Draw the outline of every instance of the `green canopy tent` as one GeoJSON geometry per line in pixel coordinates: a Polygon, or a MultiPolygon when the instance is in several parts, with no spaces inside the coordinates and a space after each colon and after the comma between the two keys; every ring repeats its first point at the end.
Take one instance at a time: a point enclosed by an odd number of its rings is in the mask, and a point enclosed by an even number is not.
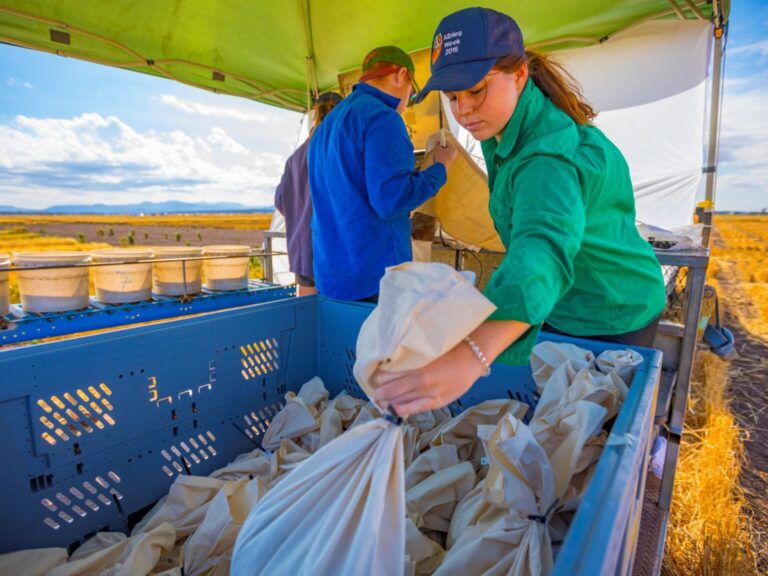
{"type": "MultiPolygon", "coordinates": [[[[4,0],[0,1],[0,41],[62,55],[161,76],[209,90],[236,95],[295,110],[306,109],[310,94],[336,86],[338,73],[358,66],[368,47],[393,43],[410,52],[428,47],[436,25],[443,16],[475,2],[452,0],[437,2],[346,0],[297,0],[276,3],[241,0],[184,0],[151,2],[4,0]]],[[[487,0],[483,5],[513,14],[525,32],[528,45],[544,48],[591,45],[619,31],[653,18],[711,18],[716,5],[709,2],[694,4],[694,0],[598,0],[539,2],[487,0]]]]}
{"type": "MultiPolygon", "coordinates": [[[[412,53],[428,48],[436,25],[443,16],[455,10],[476,4],[459,0],[428,1],[396,0],[378,4],[365,0],[295,0],[261,3],[242,0],[185,0],[146,2],[95,0],[88,2],[45,0],[0,0],[0,42],[161,76],[204,89],[239,96],[296,111],[304,111],[319,91],[336,88],[341,73],[357,68],[365,52],[376,45],[395,44],[412,53]]],[[[724,37],[730,0],[552,0],[545,2],[487,0],[482,4],[514,15],[524,30],[528,46],[546,51],[593,46],[652,20],[696,20],[712,22],[714,34],[708,130],[709,143],[705,168],[707,200],[714,200],[724,37]]],[[[676,462],[694,347],[692,339],[679,355],[688,358],[675,383],[676,439],[667,455],[667,462],[676,462]]],[[[668,510],[675,463],[665,472],[661,508],[668,510]]],[[[691,306],[692,316],[698,319],[697,306],[691,306]]]]}
{"type": "MultiPolygon", "coordinates": [[[[375,45],[395,44],[410,52],[428,49],[435,26],[445,14],[477,3],[460,0],[425,1],[393,0],[384,3],[367,0],[294,0],[283,2],[254,2],[247,0],[162,0],[155,2],[20,0],[0,0],[0,42],[164,77],[207,90],[239,96],[296,111],[304,111],[320,91],[336,88],[340,73],[357,68],[365,52],[375,45]]],[[[483,5],[513,14],[525,32],[528,46],[545,51],[594,45],[630,28],[655,19],[710,20],[715,24],[716,36],[713,61],[706,191],[706,199],[714,200],[721,88],[722,36],[731,0],[554,0],[547,2],[486,0],[483,5]]]]}
{"type": "MultiPolygon", "coordinates": [[[[0,42],[161,76],[207,90],[244,97],[291,110],[304,111],[320,91],[336,88],[340,73],[357,68],[365,52],[375,45],[395,44],[410,52],[428,49],[435,26],[445,14],[477,3],[460,0],[425,1],[393,0],[384,3],[367,0],[295,0],[277,3],[242,0],[162,0],[155,2],[20,0],[0,0],[0,42]]],[[[513,14],[525,32],[528,46],[542,50],[582,47],[600,43],[618,33],[655,19],[708,20],[714,22],[715,36],[706,177],[706,200],[714,200],[720,106],[723,33],[731,0],[554,0],[547,2],[486,0],[483,5],[513,14]]]]}

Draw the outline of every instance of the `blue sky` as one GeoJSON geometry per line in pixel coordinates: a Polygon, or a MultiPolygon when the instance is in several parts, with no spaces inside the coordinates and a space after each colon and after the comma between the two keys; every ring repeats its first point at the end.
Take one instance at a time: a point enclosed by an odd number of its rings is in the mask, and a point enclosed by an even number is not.
{"type": "Polygon", "coordinates": [[[55,204],[125,203],[169,200],[217,202],[228,201],[253,206],[272,206],[274,191],[288,154],[296,147],[302,115],[238,98],[214,94],[160,78],[0,44],[0,204],[39,209],[55,204]]]}
{"type": "Polygon", "coordinates": [[[757,210],[768,209],[768,3],[761,0],[733,0],[732,4],[725,70],[725,87],[723,99],[718,185],[716,207],[722,210],[757,210]]]}
{"type": "MultiPolygon", "coordinates": [[[[0,204],[39,209],[54,204],[126,203],[175,199],[185,201],[229,201],[252,205],[270,205],[286,158],[297,144],[301,115],[238,98],[216,95],[163,79],[0,44],[0,204]]],[[[732,7],[726,73],[717,208],[723,210],[760,210],[768,206],[768,2],[760,0],[735,0],[732,7]]]]}

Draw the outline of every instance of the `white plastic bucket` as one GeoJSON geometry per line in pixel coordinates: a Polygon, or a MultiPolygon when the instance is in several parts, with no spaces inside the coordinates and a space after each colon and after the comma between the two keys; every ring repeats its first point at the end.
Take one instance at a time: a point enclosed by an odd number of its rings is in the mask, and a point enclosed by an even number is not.
{"type": "Polygon", "coordinates": [[[193,260],[169,262],[165,262],[161,260],[189,257],[200,257],[203,249],[196,247],[158,247],[154,249],[155,261],[153,265],[152,284],[152,292],[159,295],[170,296],[192,295],[200,292],[202,284],[201,260],[193,260]]]}
{"type": "MultiPolygon", "coordinates": [[[[111,304],[120,304],[138,302],[151,299],[152,275],[152,266],[150,262],[142,263],[92,267],[96,300],[111,304]]],[[[148,260],[152,258],[152,251],[148,249],[115,249],[96,249],[90,253],[94,263],[121,262],[134,262],[140,260],[148,260]]]]}
{"type": "Polygon", "coordinates": [[[204,269],[206,281],[206,287],[211,290],[220,291],[227,291],[244,289],[248,287],[250,247],[237,245],[212,245],[203,247],[203,254],[207,256],[243,256],[242,258],[236,257],[204,260],[204,269]]]}
{"type": "Polygon", "coordinates": [[[24,253],[15,253],[13,257],[17,269],[21,301],[24,311],[37,313],[60,312],[87,308],[89,303],[88,267],[34,270],[34,268],[44,266],[62,266],[90,263],[89,253],[81,252],[26,252],[24,253]]]}
{"type": "MultiPolygon", "coordinates": [[[[0,271],[0,315],[4,315],[9,313],[10,296],[9,293],[9,273],[0,271]]],[[[5,254],[0,254],[0,268],[6,268],[10,267],[11,260],[9,255],[5,254]]]]}

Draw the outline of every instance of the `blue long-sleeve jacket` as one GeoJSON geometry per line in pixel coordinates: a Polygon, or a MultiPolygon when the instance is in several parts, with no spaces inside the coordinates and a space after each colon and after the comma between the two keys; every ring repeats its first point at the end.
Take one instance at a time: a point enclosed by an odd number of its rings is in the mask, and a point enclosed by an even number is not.
{"type": "Polygon", "coordinates": [[[311,138],[309,152],[310,193],[314,210],[312,224],[315,283],[320,294],[339,299],[354,300],[368,297],[378,293],[380,280],[386,268],[412,259],[409,212],[434,195],[447,179],[445,167],[438,162],[421,172],[415,171],[413,147],[402,119],[396,110],[399,100],[367,84],[360,83],[321,123],[311,138]]]}

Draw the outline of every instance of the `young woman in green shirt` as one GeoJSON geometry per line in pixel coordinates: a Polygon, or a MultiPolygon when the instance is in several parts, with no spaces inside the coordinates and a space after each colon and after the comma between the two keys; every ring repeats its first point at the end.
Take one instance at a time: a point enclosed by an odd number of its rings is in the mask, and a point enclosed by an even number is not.
{"type": "Polygon", "coordinates": [[[432,52],[432,76],[419,97],[433,90],[442,90],[457,121],[482,143],[490,190],[490,214],[508,252],[484,291],[498,310],[463,342],[426,367],[405,373],[378,372],[376,401],[381,405],[391,405],[403,416],[445,406],[465,393],[495,359],[510,364],[526,364],[541,327],[569,335],[647,346],[652,344],[659,317],[665,305],[665,289],[660,266],[650,246],[636,231],[634,196],[627,163],[618,149],[591,122],[595,114],[570,76],[551,59],[524,50],[521,30],[511,17],[489,9],[469,8],[444,17],[435,34],[432,52]]]}

